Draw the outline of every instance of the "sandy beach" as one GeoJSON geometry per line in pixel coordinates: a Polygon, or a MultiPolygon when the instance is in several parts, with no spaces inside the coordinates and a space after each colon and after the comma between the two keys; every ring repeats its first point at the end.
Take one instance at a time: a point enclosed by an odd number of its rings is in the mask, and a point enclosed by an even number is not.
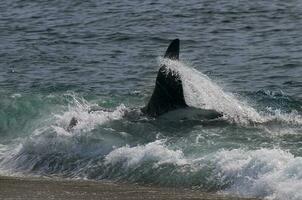
{"type": "Polygon", "coordinates": [[[229,200],[233,199],[240,200],[244,200],[244,198],[230,197],[186,189],[182,189],[164,188],[143,186],[123,184],[119,184],[107,182],[86,181],[54,179],[36,178],[0,177],[0,199],[36,199],[34,200],[63,199],[117,199],[131,200],[138,199],[197,199],[212,200],[216,199],[223,200],[229,200]]]}

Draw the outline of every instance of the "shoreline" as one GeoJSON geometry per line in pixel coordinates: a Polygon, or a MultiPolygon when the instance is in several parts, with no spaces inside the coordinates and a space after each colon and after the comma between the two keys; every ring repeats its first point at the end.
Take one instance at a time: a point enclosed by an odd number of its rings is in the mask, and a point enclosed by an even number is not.
{"type": "Polygon", "coordinates": [[[160,200],[169,199],[188,199],[217,200],[256,200],[256,198],[244,198],[204,192],[182,188],[171,188],[161,187],[145,186],[133,184],[107,182],[103,181],[83,180],[70,180],[53,178],[19,177],[0,176],[0,199],[33,199],[37,200],[60,199],[75,199],[73,200],[84,199],[90,200],[99,199],[119,199],[128,200],[145,199],[143,200],[156,199],[160,200]]]}

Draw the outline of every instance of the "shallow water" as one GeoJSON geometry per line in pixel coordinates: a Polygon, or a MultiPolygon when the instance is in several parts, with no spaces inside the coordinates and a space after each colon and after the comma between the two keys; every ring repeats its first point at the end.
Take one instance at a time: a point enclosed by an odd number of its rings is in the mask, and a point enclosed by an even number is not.
{"type": "Polygon", "coordinates": [[[247,197],[257,197],[275,199],[302,199],[302,168],[302,134],[302,91],[301,72],[302,52],[301,21],[302,4],[298,1],[193,1],[144,1],[63,1],[13,1],[3,1],[0,7],[0,95],[0,170],[2,175],[36,175],[99,180],[109,180],[170,186],[193,187],[203,191],[220,192],[247,197]],[[160,63],[164,63],[179,72],[184,84],[185,101],[192,106],[205,109],[213,109],[223,113],[223,117],[215,120],[198,119],[189,111],[184,119],[182,110],[156,119],[141,116],[132,118],[127,117],[128,110],[138,110],[149,100],[160,63]],[[180,63],[160,59],[171,39],[179,37],[181,41],[180,63]],[[79,119],[79,124],[70,131],[65,131],[72,116],[79,119]],[[112,110],[87,113],[93,106],[99,106],[112,110]]]}

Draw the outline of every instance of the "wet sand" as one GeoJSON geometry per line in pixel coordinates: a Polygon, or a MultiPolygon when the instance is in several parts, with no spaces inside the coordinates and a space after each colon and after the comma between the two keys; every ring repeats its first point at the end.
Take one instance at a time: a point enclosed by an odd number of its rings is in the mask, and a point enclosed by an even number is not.
{"type": "Polygon", "coordinates": [[[38,200],[59,199],[74,200],[83,199],[87,200],[102,199],[114,199],[133,200],[142,199],[147,200],[152,199],[156,200],[177,199],[186,199],[223,200],[244,200],[244,198],[240,198],[207,193],[194,190],[174,188],[151,187],[128,184],[119,184],[107,182],[88,181],[78,180],[47,179],[45,178],[28,178],[6,177],[0,177],[0,199],[31,199],[38,200]]]}

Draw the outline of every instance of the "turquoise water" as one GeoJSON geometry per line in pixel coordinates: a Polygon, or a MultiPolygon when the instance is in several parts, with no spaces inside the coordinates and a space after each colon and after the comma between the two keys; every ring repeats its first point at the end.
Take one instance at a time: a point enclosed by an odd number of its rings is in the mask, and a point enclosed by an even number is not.
{"type": "Polygon", "coordinates": [[[14,1],[3,1],[0,7],[0,169],[1,175],[18,175],[107,180],[175,187],[191,187],[204,191],[219,192],[242,196],[278,199],[302,199],[302,145],[302,106],[301,71],[302,53],[301,20],[302,4],[298,1],[193,1],[121,1],[51,1],[14,1]],[[179,110],[155,119],[139,115],[139,109],[145,105],[153,90],[156,74],[161,62],[178,71],[183,81],[186,102],[193,107],[216,110],[223,113],[223,117],[215,120],[200,119],[191,112],[179,110]],[[170,41],[175,38],[180,38],[181,44],[180,56],[181,62],[173,62],[161,59],[170,41]],[[72,116],[80,121],[71,131],[66,131],[72,116]],[[87,113],[94,106],[106,108],[106,110],[87,113]],[[128,112],[134,110],[138,115],[129,117],[128,112]]]}

